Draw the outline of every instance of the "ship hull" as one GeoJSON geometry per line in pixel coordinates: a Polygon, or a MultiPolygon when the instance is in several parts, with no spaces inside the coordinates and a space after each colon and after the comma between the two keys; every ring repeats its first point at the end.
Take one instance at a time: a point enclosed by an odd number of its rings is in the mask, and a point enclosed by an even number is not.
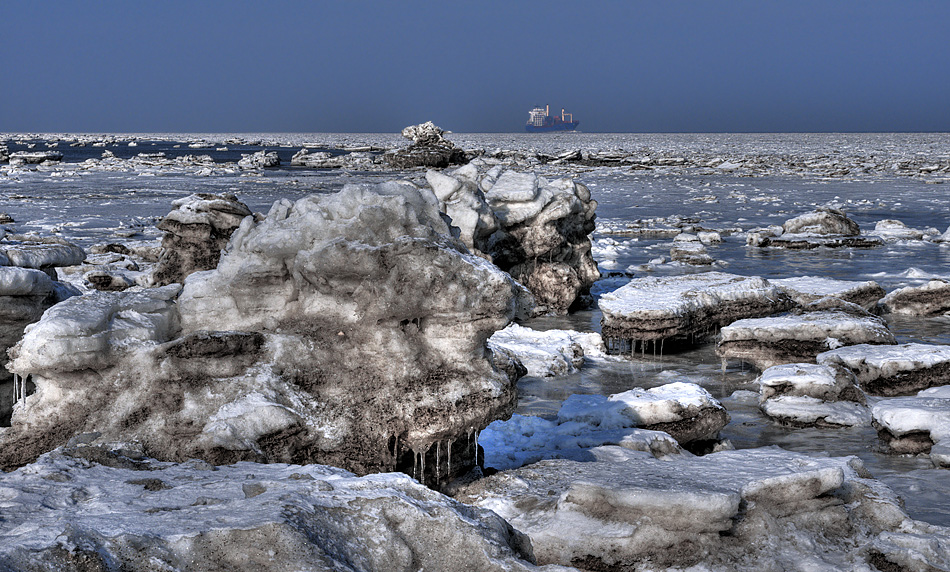
{"type": "Polygon", "coordinates": [[[576,129],[579,124],[579,121],[572,121],[570,122],[561,122],[550,125],[539,126],[529,125],[531,124],[525,125],[525,131],[531,133],[565,131],[572,131],[576,129]]]}

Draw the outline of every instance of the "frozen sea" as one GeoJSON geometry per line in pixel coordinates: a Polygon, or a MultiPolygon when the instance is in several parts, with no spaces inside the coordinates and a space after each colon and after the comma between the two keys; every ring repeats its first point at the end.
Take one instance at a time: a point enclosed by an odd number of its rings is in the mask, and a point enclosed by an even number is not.
{"type": "MultiPolygon", "coordinates": [[[[669,255],[672,239],[662,234],[620,232],[632,226],[657,230],[687,226],[720,232],[724,242],[707,247],[716,264],[714,270],[773,278],[819,276],[850,280],[875,280],[887,291],[950,275],[950,246],[925,240],[890,240],[878,248],[792,251],[746,247],[744,232],[776,224],[820,206],[840,207],[868,233],[878,221],[895,219],[923,232],[942,233],[950,226],[950,134],[561,134],[449,134],[449,138],[464,149],[483,149],[487,156],[516,156],[522,167],[550,177],[572,176],[589,187],[598,204],[594,252],[605,278],[595,286],[595,294],[613,290],[632,277],[704,271],[711,268],[654,262],[669,255]],[[547,160],[575,150],[612,160],[582,164],[547,160]]],[[[333,193],[347,183],[407,178],[424,185],[424,172],[325,170],[286,166],[259,172],[242,172],[233,166],[240,155],[261,149],[277,150],[285,164],[302,147],[339,153],[359,147],[374,151],[406,144],[398,134],[269,134],[0,135],[10,151],[55,149],[64,153],[63,164],[29,168],[0,165],[0,211],[13,217],[16,231],[59,235],[86,247],[107,242],[157,241],[161,233],[153,225],[170,210],[171,201],[196,192],[234,193],[253,210],[263,212],[278,198],[296,199],[312,193],[333,193]],[[139,153],[211,155],[215,165],[210,168],[139,167],[132,169],[85,168],[87,159],[100,157],[104,150],[124,159],[139,153]]],[[[873,474],[901,494],[911,517],[950,526],[950,471],[932,468],[929,459],[879,454],[874,429],[792,429],[768,421],[755,405],[729,398],[737,389],[755,390],[755,374],[736,362],[723,369],[712,342],[676,354],[639,356],[622,363],[584,367],[578,373],[554,379],[524,378],[520,383],[520,413],[552,418],[565,398],[574,393],[608,394],[684,380],[698,383],[724,402],[733,419],[723,433],[738,449],[772,445],[817,455],[858,455],[873,474]]],[[[903,318],[888,323],[900,342],[950,343],[950,318],[903,318]]],[[[561,328],[598,332],[601,314],[595,309],[564,317],[535,319],[525,325],[538,329],[561,328]]]]}

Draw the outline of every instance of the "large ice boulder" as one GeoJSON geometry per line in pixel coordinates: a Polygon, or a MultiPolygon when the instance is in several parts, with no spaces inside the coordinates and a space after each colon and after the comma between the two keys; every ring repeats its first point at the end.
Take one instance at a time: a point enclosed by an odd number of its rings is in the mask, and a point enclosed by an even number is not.
{"type": "Polygon", "coordinates": [[[565,313],[573,307],[585,306],[590,304],[590,286],[601,277],[592,256],[589,235],[594,229],[596,203],[585,186],[569,178],[550,180],[538,177],[535,173],[496,169],[480,174],[472,164],[453,171],[441,173],[429,171],[427,180],[440,200],[440,206],[460,229],[462,241],[472,250],[484,255],[527,287],[536,297],[541,312],[565,313]]]}
{"type": "Polygon", "coordinates": [[[189,275],[175,305],[173,286],[89,301],[77,300],[37,324],[14,350],[13,372],[33,375],[38,391],[14,411],[13,428],[0,436],[0,467],[22,464],[77,432],[99,431],[106,439],[140,441],[152,457],[176,461],[197,457],[219,464],[247,460],[275,462],[321,462],[363,473],[403,469],[431,485],[473,466],[477,433],[495,419],[510,416],[517,398],[513,381],[503,370],[507,360],[494,360],[486,347],[486,338],[509,323],[529,296],[510,276],[465,249],[450,233],[432,192],[404,181],[377,185],[347,185],[340,193],[278,201],[264,220],[245,217],[216,269],[189,275]],[[129,307],[138,295],[156,297],[153,307],[129,307]],[[180,314],[181,333],[173,327],[180,314]]]}
{"type": "Polygon", "coordinates": [[[529,541],[493,512],[465,505],[428,489],[403,474],[384,474],[360,477],[330,466],[240,463],[216,468],[195,459],[175,465],[145,458],[131,446],[109,447],[82,441],[46,455],[25,469],[0,476],[0,501],[4,505],[0,525],[0,569],[27,571],[54,570],[120,570],[131,571],[184,570],[219,571],[250,570],[367,571],[472,570],[536,571],[529,541]]]}
{"type": "Polygon", "coordinates": [[[173,201],[174,208],[156,226],[164,232],[160,257],[152,275],[152,283],[157,286],[183,282],[186,277],[196,271],[213,269],[217,266],[220,256],[230,237],[245,217],[252,214],[246,205],[230,194],[203,194],[192,195],[173,201]]]}
{"type": "Polygon", "coordinates": [[[239,168],[243,170],[271,168],[276,167],[280,165],[279,154],[275,151],[269,151],[262,150],[251,154],[243,154],[241,159],[237,163],[239,168]]]}
{"type": "Polygon", "coordinates": [[[605,348],[600,334],[592,332],[584,333],[571,330],[556,329],[541,331],[513,324],[497,332],[489,338],[488,343],[493,352],[505,354],[521,363],[526,369],[527,375],[539,377],[552,377],[574,373],[583,365],[587,356],[600,357],[605,355],[605,348]]]}
{"type": "Polygon", "coordinates": [[[717,329],[738,319],[765,316],[786,310],[792,306],[792,301],[778,288],[761,277],[747,277],[717,272],[681,276],[636,278],[617,290],[600,296],[599,306],[603,313],[602,334],[609,350],[618,353],[627,353],[645,349],[646,343],[651,343],[654,350],[664,341],[687,341],[714,333],[717,329]]]}
{"type": "Polygon", "coordinates": [[[813,211],[788,220],[780,227],[756,230],[747,235],[748,246],[767,247],[775,247],[791,249],[839,248],[843,247],[864,248],[880,246],[885,242],[877,237],[861,236],[859,225],[839,209],[828,207],[820,207],[813,211]]]}
{"type": "Polygon", "coordinates": [[[422,124],[406,127],[401,134],[412,142],[409,146],[393,150],[384,154],[383,158],[392,168],[403,169],[419,167],[444,168],[454,164],[462,164],[467,162],[464,151],[443,137],[444,131],[429,121],[422,124]]]}
{"type": "Polygon", "coordinates": [[[740,570],[872,570],[940,570],[950,565],[950,530],[909,519],[895,494],[871,478],[858,458],[828,458],[812,457],[775,448],[720,452],[701,457],[673,454],[658,460],[650,453],[609,446],[593,448],[585,461],[554,459],[498,473],[460,488],[455,497],[464,502],[493,510],[530,538],[538,563],[573,566],[586,570],[702,570],[716,572],[740,570]]]}

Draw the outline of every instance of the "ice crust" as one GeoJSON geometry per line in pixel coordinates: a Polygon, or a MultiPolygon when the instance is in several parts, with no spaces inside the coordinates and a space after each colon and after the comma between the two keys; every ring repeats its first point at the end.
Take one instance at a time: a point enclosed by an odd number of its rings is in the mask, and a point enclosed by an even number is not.
{"type": "Polygon", "coordinates": [[[235,570],[535,570],[529,544],[502,519],[488,510],[469,507],[426,488],[404,474],[379,474],[362,478],[329,466],[239,463],[218,468],[195,460],[178,464],[162,463],[133,454],[129,445],[115,451],[99,446],[81,444],[44,455],[28,467],[0,476],[0,503],[4,516],[0,524],[0,568],[12,570],[235,570]]]}
{"type": "Polygon", "coordinates": [[[842,346],[866,343],[871,344],[896,344],[896,340],[881,319],[871,316],[859,316],[839,310],[825,310],[778,316],[738,320],[722,328],[716,352],[725,359],[739,359],[749,363],[760,370],[779,364],[812,361],[819,353],[842,346]]]}
{"type": "Polygon", "coordinates": [[[902,547],[925,535],[933,549],[910,559],[940,567],[950,562],[950,545],[946,531],[906,519],[895,496],[877,483],[862,477],[867,474],[857,458],[815,458],[774,448],[721,452],[699,457],[677,455],[656,459],[649,453],[614,447],[600,447],[590,450],[595,461],[549,460],[492,476],[462,488],[455,498],[493,510],[530,538],[539,563],[638,569],[687,568],[694,565],[703,570],[767,569],[800,570],[868,569],[872,550],[887,561],[906,554],[902,547]]]}
{"type": "Polygon", "coordinates": [[[859,305],[868,310],[874,309],[879,301],[886,294],[876,281],[866,281],[862,282],[841,280],[814,276],[804,276],[781,279],[770,279],[771,283],[777,286],[787,294],[799,305],[806,305],[826,297],[831,296],[859,305]]]}
{"type": "Polygon", "coordinates": [[[791,305],[789,298],[778,288],[762,278],[740,276],[718,272],[709,272],[700,274],[670,277],[652,277],[636,278],[615,291],[603,294],[598,303],[603,313],[602,334],[609,347],[618,345],[625,339],[630,350],[637,341],[655,341],[673,338],[684,338],[711,333],[717,328],[741,318],[767,315],[788,309],[791,305]]]}
{"type": "Polygon", "coordinates": [[[763,371],[757,380],[760,388],[760,406],[765,415],[784,423],[800,426],[870,426],[870,416],[865,397],[858,388],[853,374],[846,369],[833,366],[801,363],[772,366],[763,371]]]}
{"type": "Polygon", "coordinates": [[[837,364],[853,371],[860,385],[869,393],[886,396],[909,395],[932,386],[947,384],[950,373],[950,346],[913,343],[895,345],[879,345],[861,344],[843,347],[819,354],[816,359],[820,364],[837,364]]]}
{"type": "Polygon", "coordinates": [[[513,323],[504,329],[494,333],[488,340],[488,347],[495,352],[503,352],[521,362],[527,370],[527,375],[539,377],[552,377],[575,372],[582,366],[586,357],[605,357],[605,349],[600,333],[583,333],[570,330],[556,330],[538,331],[513,323]]]}

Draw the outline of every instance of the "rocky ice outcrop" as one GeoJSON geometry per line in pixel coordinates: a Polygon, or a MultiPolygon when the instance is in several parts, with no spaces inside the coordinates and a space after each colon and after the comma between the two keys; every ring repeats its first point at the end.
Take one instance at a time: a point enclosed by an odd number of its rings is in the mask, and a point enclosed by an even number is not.
{"type": "Polygon", "coordinates": [[[63,153],[55,150],[46,150],[44,151],[19,151],[9,154],[8,161],[11,166],[34,165],[47,165],[59,163],[63,158],[63,153]]]}
{"type": "Polygon", "coordinates": [[[686,233],[681,233],[674,238],[673,245],[670,250],[670,258],[674,261],[692,265],[707,266],[713,264],[714,260],[709,254],[704,244],[697,235],[686,233]]]}
{"type": "Polygon", "coordinates": [[[805,276],[781,279],[770,279],[771,283],[779,287],[799,305],[804,306],[829,296],[858,305],[869,311],[873,311],[885,293],[882,287],[876,281],[867,281],[861,282],[840,280],[814,276],[805,276]]]}
{"type": "Polygon", "coordinates": [[[270,168],[280,166],[280,160],[277,151],[269,151],[262,150],[251,154],[244,154],[237,164],[240,169],[244,170],[270,168]]]}
{"type": "Polygon", "coordinates": [[[797,426],[839,427],[844,426],[866,426],[870,424],[870,416],[865,397],[858,387],[853,373],[843,367],[801,363],[794,363],[775,366],[765,369],[757,380],[760,388],[760,408],[769,417],[782,423],[797,426]]]}
{"type": "Polygon", "coordinates": [[[491,264],[471,254],[451,235],[431,192],[403,181],[378,185],[348,185],[338,194],[278,201],[264,220],[245,217],[216,269],[189,275],[175,305],[176,285],[134,293],[98,293],[65,301],[29,330],[12,352],[12,372],[33,375],[38,391],[14,411],[13,427],[0,436],[0,467],[19,466],[78,432],[100,432],[105,439],[139,441],[156,459],[181,460],[196,456],[215,463],[255,460],[273,462],[321,462],[363,473],[401,469],[432,485],[473,466],[477,432],[496,419],[510,415],[516,399],[513,382],[502,369],[511,364],[502,357],[493,360],[484,343],[492,333],[508,324],[528,298],[523,288],[491,264]]]}
{"type": "Polygon", "coordinates": [[[488,340],[488,347],[497,354],[504,354],[521,363],[526,369],[526,375],[538,377],[553,377],[576,372],[584,363],[586,356],[603,356],[605,351],[601,336],[597,333],[585,333],[569,330],[553,330],[539,331],[513,323],[504,329],[494,333],[488,340]]]}
{"type": "Polygon", "coordinates": [[[466,166],[446,173],[428,172],[427,179],[440,201],[440,206],[460,229],[462,241],[472,250],[485,256],[531,290],[539,305],[539,312],[564,313],[573,307],[590,305],[590,286],[601,276],[592,257],[589,235],[594,229],[596,203],[585,186],[568,178],[549,181],[531,172],[525,173],[494,168],[480,176],[474,166],[466,166]]]}
{"type": "Polygon", "coordinates": [[[847,368],[852,371],[863,390],[870,394],[884,396],[901,396],[912,395],[921,390],[950,383],[950,346],[913,343],[896,345],[873,345],[861,344],[843,347],[819,354],[816,359],[819,364],[835,365],[847,368]]]}
{"type": "Polygon", "coordinates": [[[873,423],[888,452],[895,454],[929,454],[935,466],[950,468],[950,385],[923,390],[913,397],[902,397],[883,400],[875,404],[872,409],[873,423]]]}
{"type": "Polygon", "coordinates": [[[822,247],[835,248],[845,247],[860,248],[868,248],[882,245],[884,241],[876,237],[861,236],[859,225],[847,217],[845,213],[839,209],[828,207],[820,207],[814,211],[788,220],[779,228],[760,229],[747,234],[747,242],[748,246],[767,247],[775,247],[791,249],[810,249],[822,247]]]}
{"type": "Polygon", "coordinates": [[[574,566],[588,570],[619,570],[698,569],[720,572],[742,569],[799,571],[886,569],[931,570],[950,567],[950,530],[908,519],[893,492],[871,479],[858,458],[815,458],[775,448],[720,452],[701,457],[674,455],[657,460],[649,453],[613,447],[592,448],[588,461],[546,460],[518,469],[499,473],[463,487],[454,496],[464,502],[493,510],[530,538],[538,563],[574,566]]]}
{"type": "Polygon", "coordinates": [[[252,214],[246,205],[230,194],[195,194],[173,201],[173,209],[156,226],[164,232],[160,258],[153,272],[151,280],[154,285],[164,285],[183,282],[185,278],[193,272],[215,268],[231,235],[239,226],[244,218],[252,214]]]}
{"type": "Polygon", "coordinates": [[[87,435],[65,448],[49,453],[27,468],[0,476],[0,496],[4,517],[0,522],[0,569],[27,571],[56,570],[191,570],[214,571],[253,570],[415,571],[420,570],[536,570],[529,541],[491,511],[465,505],[426,488],[403,474],[379,474],[360,478],[343,470],[327,466],[241,463],[217,468],[195,460],[173,465],[144,457],[133,446],[84,443],[93,436],[87,435]]]}
{"type": "Polygon", "coordinates": [[[85,257],[85,252],[77,246],[67,243],[22,236],[4,238],[0,230],[0,426],[9,426],[13,405],[33,389],[33,381],[14,379],[4,367],[8,360],[7,350],[19,340],[28,325],[39,320],[45,310],[68,297],[80,294],[75,287],[58,281],[56,267],[80,263],[85,257]]]}
{"type": "Polygon", "coordinates": [[[600,296],[599,306],[603,313],[602,334],[609,350],[615,353],[635,352],[638,346],[644,351],[647,342],[651,342],[655,348],[666,340],[677,342],[707,336],[720,327],[741,318],[765,316],[786,310],[792,306],[792,301],[778,288],[762,278],[741,276],[717,272],[681,276],[636,278],[617,290],[600,296]]]}
{"type": "Polygon", "coordinates": [[[776,365],[801,362],[813,362],[820,353],[843,346],[859,344],[896,344],[896,340],[882,320],[865,312],[855,305],[850,309],[823,309],[772,317],[738,320],[722,328],[716,351],[724,360],[733,359],[741,360],[761,371],[776,365]]]}
{"type": "Polygon", "coordinates": [[[926,317],[941,316],[950,313],[950,281],[939,279],[934,279],[921,286],[910,286],[897,289],[887,294],[881,302],[884,311],[888,313],[926,317]]]}
{"type": "Polygon", "coordinates": [[[409,146],[389,151],[383,155],[384,160],[392,167],[398,169],[406,169],[418,167],[443,168],[456,164],[463,164],[467,161],[464,151],[443,137],[444,131],[430,121],[425,123],[406,127],[401,134],[412,142],[409,146]]]}

